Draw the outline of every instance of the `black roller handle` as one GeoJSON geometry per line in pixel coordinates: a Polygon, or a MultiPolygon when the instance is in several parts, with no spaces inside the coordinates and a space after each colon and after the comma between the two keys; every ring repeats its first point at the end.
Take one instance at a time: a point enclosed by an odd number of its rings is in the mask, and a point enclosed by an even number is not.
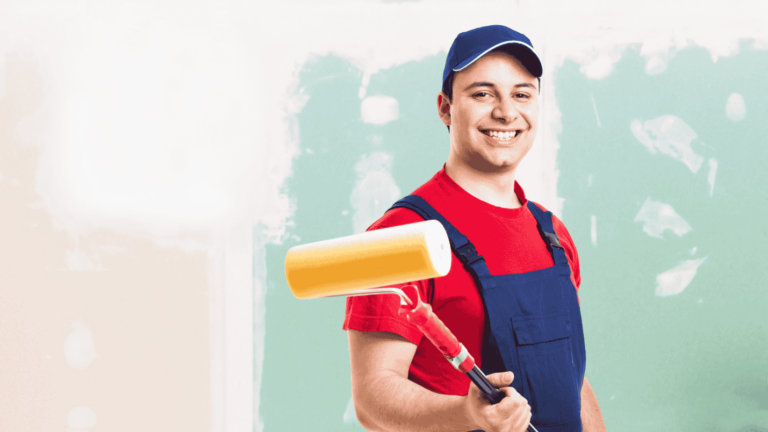
{"type": "MultiPolygon", "coordinates": [[[[470,379],[481,391],[486,399],[492,404],[498,403],[504,398],[505,394],[497,388],[489,381],[484,373],[475,365],[472,369],[465,373],[470,379]]],[[[527,430],[527,432],[539,432],[529,423],[527,430]]]]}

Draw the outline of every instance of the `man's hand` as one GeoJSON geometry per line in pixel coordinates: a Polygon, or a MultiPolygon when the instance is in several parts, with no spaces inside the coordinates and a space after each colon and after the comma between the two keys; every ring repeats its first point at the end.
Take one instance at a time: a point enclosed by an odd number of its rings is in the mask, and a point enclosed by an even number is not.
{"type": "Polygon", "coordinates": [[[521,396],[513,387],[506,387],[513,382],[514,376],[512,372],[505,372],[488,375],[488,380],[506,394],[498,404],[493,405],[487,401],[480,390],[472,382],[465,401],[467,416],[473,423],[486,432],[525,432],[531,418],[531,409],[526,399],[521,396]]]}

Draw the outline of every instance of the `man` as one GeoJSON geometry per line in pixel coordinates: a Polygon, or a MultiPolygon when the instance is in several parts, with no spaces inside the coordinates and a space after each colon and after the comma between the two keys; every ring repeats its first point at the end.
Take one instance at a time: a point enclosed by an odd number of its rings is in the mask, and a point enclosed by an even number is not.
{"type": "Polygon", "coordinates": [[[527,37],[504,26],[488,26],[458,34],[448,54],[443,79],[443,91],[437,96],[438,114],[450,132],[450,153],[443,169],[406,199],[400,201],[368,229],[377,229],[432,219],[455,228],[458,234],[450,235],[454,254],[450,273],[446,277],[415,282],[421,296],[464,345],[494,385],[506,394],[499,404],[490,404],[466,377],[455,369],[420,332],[397,313],[399,302],[395,295],[348,298],[344,330],[348,330],[354,403],[358,420],[366,429],[380,431],[524,431],[530,421],[539,431],[605,431],[595,395],[584,375],[585,363],[584,342],[577,292],[580,281],[577,251],[564,225],[542,207],[527,200],[515,177],[516,169],[533,144],[538,127],[541,63],[527,37]]]}

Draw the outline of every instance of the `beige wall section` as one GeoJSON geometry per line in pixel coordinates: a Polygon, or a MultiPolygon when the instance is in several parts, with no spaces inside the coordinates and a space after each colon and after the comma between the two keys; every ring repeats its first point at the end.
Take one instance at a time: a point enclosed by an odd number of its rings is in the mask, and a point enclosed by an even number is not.
{"type": "Polygon", "coordinates": [[[176,247],[161,247],[149,239],[102,229],[76,238],[55,227],[55,221],[41,205],[35,182],[39,150],[35,143],[23,142],[16,130],[20,121],[38,110],[43,98],[43,84],[32,63],[11,54],[5,57],[4,92],[0,93],[0,431],[186,431],[211,431],[211,361],[209,343],[208,259],[205,251],[186,252],[176,247]],[[87,348],[79,360],[65,357],[65,341],[77,328],[90,330],[96,356],[89,364],[87,348]],[[94,427],[67,428],[92,423],[90,416],[68,415],[76,407],[87,407],[97,416],[94,427]]]}

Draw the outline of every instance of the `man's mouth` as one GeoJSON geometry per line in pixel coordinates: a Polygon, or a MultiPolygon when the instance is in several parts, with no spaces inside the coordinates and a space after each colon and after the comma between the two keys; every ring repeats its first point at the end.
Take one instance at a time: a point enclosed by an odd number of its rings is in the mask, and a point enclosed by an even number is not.
{"type": "Polygon", "coordinates": [[[511,130],[507,131],[497,130],[481,130],[482,133],[496,139],[500,141],[507,141],[512,139],[519,135],[520,130],[511,130]]]}

